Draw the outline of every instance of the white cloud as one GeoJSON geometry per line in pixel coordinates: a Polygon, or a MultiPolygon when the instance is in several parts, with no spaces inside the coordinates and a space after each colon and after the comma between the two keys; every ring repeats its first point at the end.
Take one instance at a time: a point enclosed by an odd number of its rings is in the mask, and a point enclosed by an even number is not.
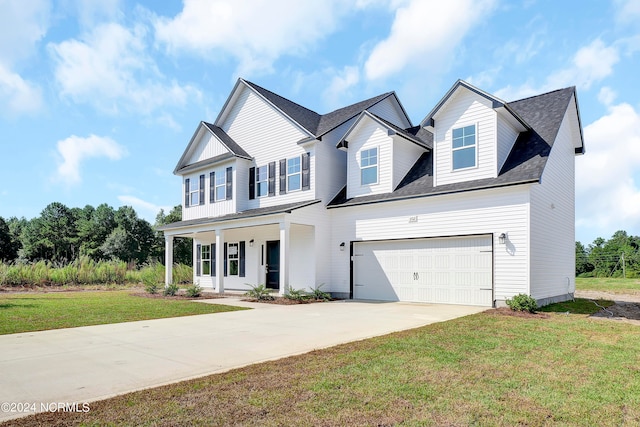
{"type": "Polygon", "coordinates": [[[640,113],[628,104],[623,103],[610,107],[607,114],[584,128],[586,154],[576,160],[576,226],[590,236],[607,238],[619,229],[625,229],[631,233],[637,233],[640,226],[640,191],[638,170],[640,172],[640,113]]]}
{"type": "Polygon", "coordinates": [[[573,57],[571,62],[568,66],[557,71],[548,76],[544,83],[537,87],[529,82],[517,87],[508,86],[495,92],[496,96],[509,101],[565,87],[574,85],[581,89],[588,89],[595,83],[604,79],[612,74],[614,65],[618,62],[620,57],[618,47],[614,44],[607,46],[601,39],[596,39],[590,44],[579,49],[573,57]]]}
{"type": "Polygon", "coordinates": [[[164,206],[162,205],[158,205],[145,201],[137,197],[129,195],[119,195],[118,198],[123,205],[132,206],[140,215],[140,216],[145,218],[152,223],[154,222],[156,216],[162,208],[166,214],[174,207],[168,205],[164,206]]]}
{"type": "Polygon", "coordinates": [[[90,158],[105,157],[112,160],[118,160],[127,154],[126,149],[110,138],[91,135],[85,138],[73,135],[63,140],[57,142],[57,149],[60,159],[55,178],[69,184],[78,184],[81,180],[80,171],[81,163],[86,159],[90,158]]]}
{"type": "Polygon", "coordinates": [[[102,0],[98,1],[92,0],[75,0],[74,2],[77,10],[79,22],[85,27],[90,27],[95,25],[102,21],[115,21],[121,14],[120,7],[121,9],[122,0],[102,0]]]}
{"type": "Polygon", "coordinates": [[[638,22],[636,21],[640,16],[640,3],[636,0],[615,0],[614,4],[617,10],[617,19],[622,22],[638,22]]]}
{"type": "Polygon", "coordinates": [[[389,37],[375,46],[365,64],[365,74],[368,80],[382,79],[397,73],[409,66],[414,68],[441,67],[454,53],[454,49],[472,27],[484,18],[494,7],[494,0],[452,0],[437,2],[431,2],[420,0],[413,0],[397,9],[389,37]]]}
{"type": "Polygon", "coordinates": [[[607,106],[611,106],[615,100],[617,96],[617,93],[609,87],[607,86],[601,88],[598,94],[598,99],[603,105],[607,106]]]}
{"type": "Polygon", "coordinates": [[[238,74],[245,75],[258,72],[270,72],[274,61],[283,55],[299,55],[306,52],[308,48],[334,30],[338,19],[352,7],[350,3],[340,2],[336,0],[309,0],[301,2],[293,2],[289,0],[222,0],[214,2],[203,0],[184,0],[183,10],[173,18],[159,17],[155,18],[156,39],[167,47],[170,52],[179,53],[185,50],[216,61],[221,57],[231,57],[239,61],[238,74]]]}
{"type": "Polygon", "coordinates": [[[76,102],[91,104],[101,111],[116,114],[121,111],[148,114],[160,108],[185,105],[188,101],[201,100],[201,93],[190,85],[183,86],[174,81],[166,83],[155,62],[147,53],[148,47],[145,42],[146,30],[141,24],[131,30],[115,23],[108,23],[94,28],[91,32],[84,35],[81,40],[73,39],[49,45],[50,52],[56,64],[55,77],[60,86],[61,94],[72,99],[76,102]]]}
{"type": "Polygon", "coordinates": [[[360,80],[360,75],[358,67],[354,66],[345,66],[342,70],[338,71],[332,70],[327,70],[328,73],[334,74],[330,84],[323,93],[323,97],[326,105],[332,109],[340,106],[344,106],[344,99],[350,97],[349,89],[356,85],[360,80]]]}
{"type": "Polygon", "coordinates": [[[21,76],[6,69],[0,64],[0,112],[6,115],[14,115],[26,113],[33,113],[41,109],[43,103],[41,89],[36,85],[24,80],[21,76]]]}
{"type": "Polygon", "coordinates": [[[40,87],[24,78],[17,70],[18,64],[34,54],[36,45],[45,35],[48,28],[51,8],[50,2],[46,0],[23,1],[19,0],[1,0],[0,5],[0,28],[2,28],[2,35],[0,39],[0,114],[11,116],[36,112],[42,107],[43,100],[40,87]]]}

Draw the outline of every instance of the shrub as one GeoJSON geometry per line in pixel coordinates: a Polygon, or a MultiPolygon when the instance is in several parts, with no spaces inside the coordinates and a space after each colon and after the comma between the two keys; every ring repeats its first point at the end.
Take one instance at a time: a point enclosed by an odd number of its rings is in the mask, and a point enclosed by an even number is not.
{"type": "Polygon", "coordinates": [[[270,290],[263,285],[255,286],[248,284],[252,289],[245,293],[245,296],[259,301],[270,300],[274,300],[274,298],[271,294],[270,290]]]}
{"type": "Polygon", "coordinates": [[[299,289],[295,289],[289,288],[287,292],[285,293],[284,298],[291,299],[289,300],[302,301],[306,300],[310,297],[309,296],[304,290],[299,289]]]}
{"type": "Polygon", "coordinates": [[[179,286],[176,284],[170,284],[164,287],[163,294],[165,296],[175,296],[177,293],[179,289],[179,286]]]}
{"type": "Polygon", "coordinates": [[[321,284],[317,286],[316,287],[316,288],[311,291],[309,295],[312,298],[316,300],[327,301],[331,300],[331,295],[328,293],[321,290],[321,287],[325,284],[321,284]]]}
{"type": "Polygon", "coordinates": [[[202,286],[201,288],[198,283],[193,285],[186,288],[186,294],[187,296],[192,298],[196,298],[200,296],[202,292],[202,286]]]}
{"type": "Polygon", "coordinates": [[[534,313],[538,308],[536,300],[530,296],[525,294],[518,294],[512,298],[505,301],[508,307],[515,311],[526,311],[532,313],[534,313]]]}
{"type": "Polygon", "coordinates": [[[150,294],[157,294],[161,285],[156,282],[150,282],[152,283],[145,284],[145,290],[150,294]]]}

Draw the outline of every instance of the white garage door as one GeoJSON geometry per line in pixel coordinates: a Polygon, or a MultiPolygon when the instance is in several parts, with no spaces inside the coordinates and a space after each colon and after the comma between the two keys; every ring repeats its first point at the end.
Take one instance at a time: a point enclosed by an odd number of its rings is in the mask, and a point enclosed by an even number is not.
{"type": "Polygon", "coordinates": [[[492,236],[472,236],[468,237],[362,242],[354,243],[353,262],[354,298],[393,301],[404,301],[491,306],[493,302],[492,275],[492,236]]]}

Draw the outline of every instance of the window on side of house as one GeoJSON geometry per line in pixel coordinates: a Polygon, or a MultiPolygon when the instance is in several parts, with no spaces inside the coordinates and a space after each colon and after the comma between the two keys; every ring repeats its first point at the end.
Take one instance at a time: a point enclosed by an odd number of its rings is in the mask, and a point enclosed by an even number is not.
{"type": "Polygon", "coordinates": [[[268,195],[268,170],[267,166],[256,167],[256,197],[260,197],[268,195]]]}
{"type": "Polygon", "coordinates": [[[374,184],[378,182],[378,147],[364,150],[363,149],[360,153],[361,184],[364,185],[374,184]]]}
{"type": "Polygon", "coordinates": [[[456,170],[474,167],[476,166],[477,153],[476,132],[476,125],[471,125],[459,128],[452,129],[452,169],[456,170]]]}
{"type": "Polygon", "coordinates": [[[211,275],[211,245],[201,245],[201,267],[202,275],[211,275]]]}
{"type": "Polygon", "coordinates": [[[301,189],[301,157],[294,157],[296,158],[287,159],[287,191],[295,191],[301,189]]]}
{"type": "Polygon", "coordinates": [[[228,271],[228,275],[233,276],[238,276],[239,272],[239,243],[227,243],[227,253],[228,271]]]}
{"type": "Polygon", "coordinates": [[[195,206],[200,204],[200,189],[199,185],[200,181],[199,179],[195,179],[191,178],[189,182],[190,187],[189,188],[189,205],[191,206],[195,206]]]}
{"type": "Polygon", "coordinates": [[[226,200],[226,175],[224,171],[220,171],[215,174],[215,200],[218,201],[226,200]]]}

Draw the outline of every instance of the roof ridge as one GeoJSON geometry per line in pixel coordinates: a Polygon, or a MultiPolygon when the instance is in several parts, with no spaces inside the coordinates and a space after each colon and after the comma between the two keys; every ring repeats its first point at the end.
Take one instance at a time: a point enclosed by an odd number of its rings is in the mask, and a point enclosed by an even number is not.
{"type": "Polygon", "coordinates": [[[553,90],[552,90],[523,98],[511,101],[505,102],[508,104],[517,103],[515,102],[525,101],[530,99],[539,97],[562,91],[569,89],[574,90],[575,92],[576,86],[574,85],[570,86],[553,90]]]}
{"type": "Polygon", "coordinates": [[[367,98],[336,109],[328,112],[324,114],[321,114],[321,116],[326,116],[334,113],[338,111],[352,107],[358,104],[367,102],[377,98],[383,99],[393,94],[394,92],[395,91],[391,91],[367,98]]]}
{"type": "Polygon", "coordinates": [[[322,115],[313,110],[287,98],[272,91],[252,82],[247,80],[243,79],[244,81],[255,88],[258,88],[290,103],[295,104],[295,105],[315,114],[319,116],[321,116],[322,115]]]}

